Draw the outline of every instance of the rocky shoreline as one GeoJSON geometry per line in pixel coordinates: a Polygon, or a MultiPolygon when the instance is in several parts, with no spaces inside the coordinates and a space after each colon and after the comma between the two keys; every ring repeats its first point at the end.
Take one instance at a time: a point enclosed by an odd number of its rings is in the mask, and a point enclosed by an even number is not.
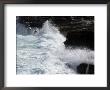
{"type": "MultiPolygon", "coordinates": [[[[66,37],[66,41],[64,43],[66,47],[79,48],[79,47],[82,48],[87,48],[91,50],[94,50],[94,16],[20,16],[18,17],[17,18],[17,22],[21,24],[25,25],[25,27],[29,28],[29,27],[33,28],[37,27],[38,28],[42,28],[43,23],[47,20],[51,21],[52,24],[59,28],[59,31],[66,37]]],[[[82,74],[94,74],[94,66],[93,64],[81,63],[82,64],[78,65],[76,69],[77,69],[77,73],[82,74]],[[88,72],[86,72],[86,70],[88,67],[88,72]]],[[[72,69],[73,69],[73,65],[69,64],[66,64],[66,66],[72,69]]]]}
{"type": "Polygon", "coordinates": [[[65,43],[66,47],[71,46],[74,48],[75,47],[84,47],[88,48],[92,50],[94,50],[94,17],[92,16],[38,16],[40,17],[34,16],[19,16],[21,17],[16,17],[18,18],[17,21],[18,22],[25,25],[26,27],[30,27],[32,28],[36,27],[41,28],[43,24],[46,20],[50,20],[52,24],[53,24],[58,27],[60,31],[67,39],[65,43]]]}

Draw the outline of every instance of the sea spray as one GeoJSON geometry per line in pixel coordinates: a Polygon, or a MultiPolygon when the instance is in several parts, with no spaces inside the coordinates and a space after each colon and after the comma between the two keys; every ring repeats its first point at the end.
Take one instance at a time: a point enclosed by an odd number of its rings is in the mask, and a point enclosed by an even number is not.
{"type": "MultiPolygon", "coordinates": [[[[92,63],[93,63],[94,57],[93,51],[86,49],[66,49],[64,43],[64,42],[66,39],[61,33],[60,35],[59,29],[54,26],[47,20],[43,25],[44,26],[40,29],[34,29],[30,31],[32,32],[36,32],[30,34],[25,32],[25,36],[23,33],[22,35],[18,34],[17,35],[17,70],[17,74],[76,74],[76,69],[77,65],[83,62],[92,63]],[[67,63],[71,64],[75,67],[72,69],[71,70],[68,66],[67,68],[67,63]]],[[[16,27],[20,29],[20,31],[25,30],[23,31],[28,31],[28,29],[27,28],[22,26],[22,29],[19,24],[19,27],[16,27]]]]}

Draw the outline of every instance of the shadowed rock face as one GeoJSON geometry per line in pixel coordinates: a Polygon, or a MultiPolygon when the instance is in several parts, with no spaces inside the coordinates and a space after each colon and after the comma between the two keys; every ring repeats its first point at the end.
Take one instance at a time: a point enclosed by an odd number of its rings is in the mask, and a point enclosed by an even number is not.
{"type": "Polygon", "coordinates": [[[25,25],[27,27],[36,27],[41,28],[43,24],[46,20],[50,20],[52,23],[53,24],[58,27],[59,27],[60,32],[64,35],[67,39],[65,43],[66,46],[69,47],[67,46],[82,47],[86,47],[92,50],[94,50],[94,17],[92,16],[19,16],[21,17],[17,17],[17,22],[18,22],[25,25]]]}
{"type": "Polygon", "coordinates": [[[65,65],[69,68],[73,70],[76,70],[78,74],[94,74],[94,65],[92,64],[82,63],[77,66],[74,66],[74,65],[70,63],[66,63],[65,65]]]}
{"type": "Polygon", "coordinates": [[[66,37],[67,37],[67,39],[65,43],[66,46],[70,46],[79,47],[77,46],[83,47],[87,47],[93,50],[94,50],[94,32],[86,31],[82,31],[78,32],[74,31],[73,32],[69,32],[66,37]]]}
{"type": "Polygon", "coordinates": [[[90,64],[83,63],[78,66],[77,67],[77,72],[80,74],[94,74],[94,65],[90,64]]]}

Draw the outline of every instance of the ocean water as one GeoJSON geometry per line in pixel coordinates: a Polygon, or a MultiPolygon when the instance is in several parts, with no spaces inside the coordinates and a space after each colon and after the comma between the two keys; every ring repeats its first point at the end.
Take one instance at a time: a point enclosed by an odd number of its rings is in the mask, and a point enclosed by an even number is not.
{"type": "Polygon", "coordinates": [[[94,51],[90,50],[86,48],[81,49],[79,48],[73,49],[70,47],[71,48],[66,48],[64,44],[64,43],[66,40],[66,38],[59,32],[58,28],[54,26],[48,21],[46,21],[41,29],[36,28],[27,28],[23,25],[18,23],[17,26],[17,38],[16,36],[17,44],[17,51],[16,69],[17,74],[37,74],[35,75],[42,74],[77,74],[76,69],[77,66],[81,63],[88,63],[94,64],[94,51]],[[72,69],[67,66],[67,64],[71,64],[73,68],[72,69]],[[30,29],[30,31],[28,30],[30,29]]]}

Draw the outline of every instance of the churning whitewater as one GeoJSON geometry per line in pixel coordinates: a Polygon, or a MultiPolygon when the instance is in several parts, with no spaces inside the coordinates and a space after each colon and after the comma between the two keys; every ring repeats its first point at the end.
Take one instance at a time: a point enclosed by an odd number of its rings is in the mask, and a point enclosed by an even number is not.
{"type": "Polygon", "coordinates": [[[84,62],[89,63],[94,63],[94,51],[85,48],[83,49],[78,48],[76,49],[69,49],[65,48],[64,41],[65,43],[66,39],[60,32],[57,27],[53,26],[49,21],[46,21],[41,29],[35,28],[34,29],[30,28],[30,33],[29,31],[28,33],[29,29],[28,31],[29,28],[27,28],[21,24],[17,23],[17,63],[16,70],[17,74],[73,74],[71,73],[75,74],[77,73],[76,70],[77,65],[84,62]],[[67,64],[71,64],[73,67],[73,69],[69,68],[67,65],[67,64]]]}

